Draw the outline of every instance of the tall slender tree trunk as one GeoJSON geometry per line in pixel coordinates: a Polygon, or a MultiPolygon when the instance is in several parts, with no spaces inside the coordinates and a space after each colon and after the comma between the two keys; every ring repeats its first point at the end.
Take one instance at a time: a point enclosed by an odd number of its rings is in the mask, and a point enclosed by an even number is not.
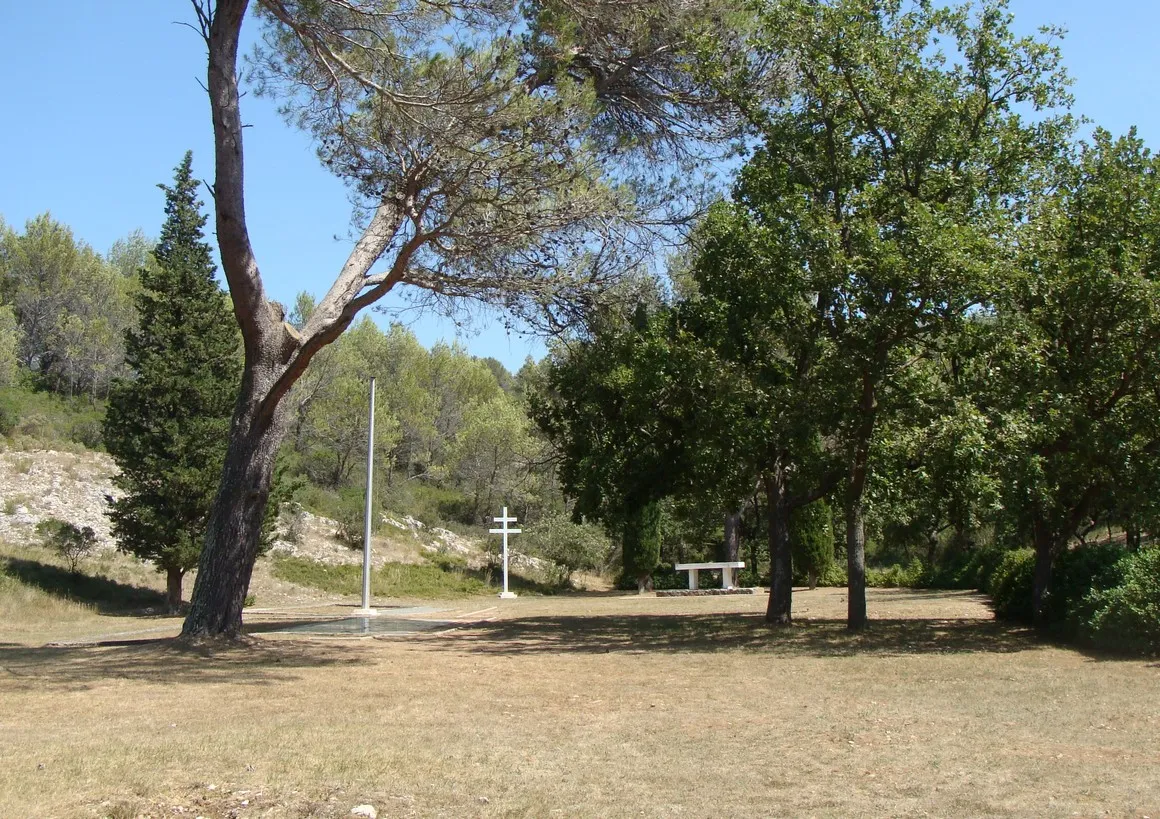
{"type": "Polygon", "coordinates": [[[237,637],[241,632],[243,607],[261,540],[262,526],[271,488],[275,459],[283,433],[284,404],[264,417],[258,411],[267,390],[260,387],[275,381],[276,374],[268,371],[266,379],[259,377],[265,369],[247,364],[242,390],[234,417],[221,481],[210,516],[189,611],[183,627],[182,639],[214,636],[237,637]]]}
{"type": "Polygon", "coordinates": [[[724,561],[738,561],[740,551],[740,534],[741,512],[738,510],[727,513],[724,518],[724,535],[720,558],[724,561]]]}
{"type": "Polygon", "coordinates": [[[166,567],[167,606],[170,613],[175,613],[179,612],[182,601],[182,595],[183,581],[185,570],[173,567],[166,567]]]}
{"type": "Polygon", "coordinates": [[[867,624],[864,516],[861,496],[851,496],[847,498],[846,513],[846,538],[848,589],[847,597],[848,605],[847,626],[849,630],[856,631],[863,630],[867,624]]]}
{"type": "Polygon", "coordinates": [[[851,457],[845,507],[846,519],[846,541],[848,581],[847,596],[848,607],[847,628],[852,631],[864,630],[868,624],[866,594],[864,513],[863,498],[869,471],[870,447],[875,425],[877,405],[875,380],[872,372],[868,370],[862,375],[862,392],[859,404],[860,419],[851,457]]]}
{"type": "Polygon", "coordinates": [[[1128,549],[1133,552],[1139,552],[1142,539],[1141,528],[1134,520],[1125,525],[1125,542],[1128,549]]]}
{"type": "Polygon", "coordinates": [[[779,457],[774,465],[762,478],[766,490],[770,557],[771,563],[771,587],[766,616],[767,622],[777,625],[789,625],[792,621],[792,559],[789,546],[787,491],[785,470],[779,457]]]}

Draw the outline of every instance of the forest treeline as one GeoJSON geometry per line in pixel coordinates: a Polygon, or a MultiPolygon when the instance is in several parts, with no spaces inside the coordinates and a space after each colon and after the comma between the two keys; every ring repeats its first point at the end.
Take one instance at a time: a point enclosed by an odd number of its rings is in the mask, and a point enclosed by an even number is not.
{"type": "MultiPolygon", "coordinates": [[[[353,542],[361,544],[370,376],[376,377],[375,504],[381,512],[463,527],[484,525],[504,504],[530,526],[526,546],[557,561],[564,572],[607,569],[612,545],[599,526],[574,523],[556,477],[550,444],[528,416],[528,394],[542,377],[543,365],[530,360],[514,375],[495,359],[472,356],[460,343],[440,343],[425,349],[410,330],[397,322],[384,329],[366,316],[317,356],[294,390],[289,435],[279,454],[279,480],[293,487],[292,503],[337,520],[353,542]]],[[[22,446],[75,444],[103,449],[102,423],[112,383],[136,376],[126,362],[125,333],[138,327],[135,299],[140,295],[143,268],[154,265],[153,242],[139,230],[116,242],[107,254],[98,253],[46,213],[28,222],[23,232],[4,226],[0,249],[0,433],[22,446]]],[[[314,298],[303,292],[289,311],[288,321],[300,327],[314,308],[314,298]]]]}

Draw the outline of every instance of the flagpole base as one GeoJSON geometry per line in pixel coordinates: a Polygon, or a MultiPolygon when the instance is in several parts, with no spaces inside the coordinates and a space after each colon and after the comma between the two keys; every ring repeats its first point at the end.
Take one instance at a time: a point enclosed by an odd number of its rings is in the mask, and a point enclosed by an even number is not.
{"type": "Polygon", "coordinates": [[[506,592],[501,592],[498,596],[502,599],[513,599],[517,597],[516,593],[509,591],[504,591],[506,592]]]}

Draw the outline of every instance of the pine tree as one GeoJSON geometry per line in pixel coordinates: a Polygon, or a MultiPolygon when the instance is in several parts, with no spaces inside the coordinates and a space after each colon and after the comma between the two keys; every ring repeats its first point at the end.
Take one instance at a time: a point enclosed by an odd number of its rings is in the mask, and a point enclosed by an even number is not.
{"type": "Polygon", "coordinates": [[[203,233],[205,223],[191,170],[192,153],[188,151],[176,170],[173,187],[159,185],[166,194],[166,219],[153,254],[155,263],[141,270],[141,289],[136,299],[139,328],[126,332],[126,357],[135,377],[116,381],[112,389],[104,428],[105,443],[121,470],[115,482],[125,495],[111,503],[110,517],[120,550],[154,562],[167,576],[168,603],[174,611],[180,606],[183,576],[198,563],[209,512],[219,483],[241,371],[240,335],[215,278],[215,266],[203,233]]]}

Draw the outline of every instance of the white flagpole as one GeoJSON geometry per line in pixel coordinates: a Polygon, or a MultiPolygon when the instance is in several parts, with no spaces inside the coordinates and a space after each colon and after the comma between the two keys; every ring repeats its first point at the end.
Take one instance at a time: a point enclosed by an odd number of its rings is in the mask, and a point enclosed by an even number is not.
{"type": "Polygon", "coordinates": [[[372,518],[372,500],[373,484],[375,409],[375,378],[373,375],[370,379],[370,387],[366,490],[364,514],[364,531],[362,605],[354,614],[360,616],[372,616],[377,614],[376,610],[370,607],[371,542],[372,518]]]}

